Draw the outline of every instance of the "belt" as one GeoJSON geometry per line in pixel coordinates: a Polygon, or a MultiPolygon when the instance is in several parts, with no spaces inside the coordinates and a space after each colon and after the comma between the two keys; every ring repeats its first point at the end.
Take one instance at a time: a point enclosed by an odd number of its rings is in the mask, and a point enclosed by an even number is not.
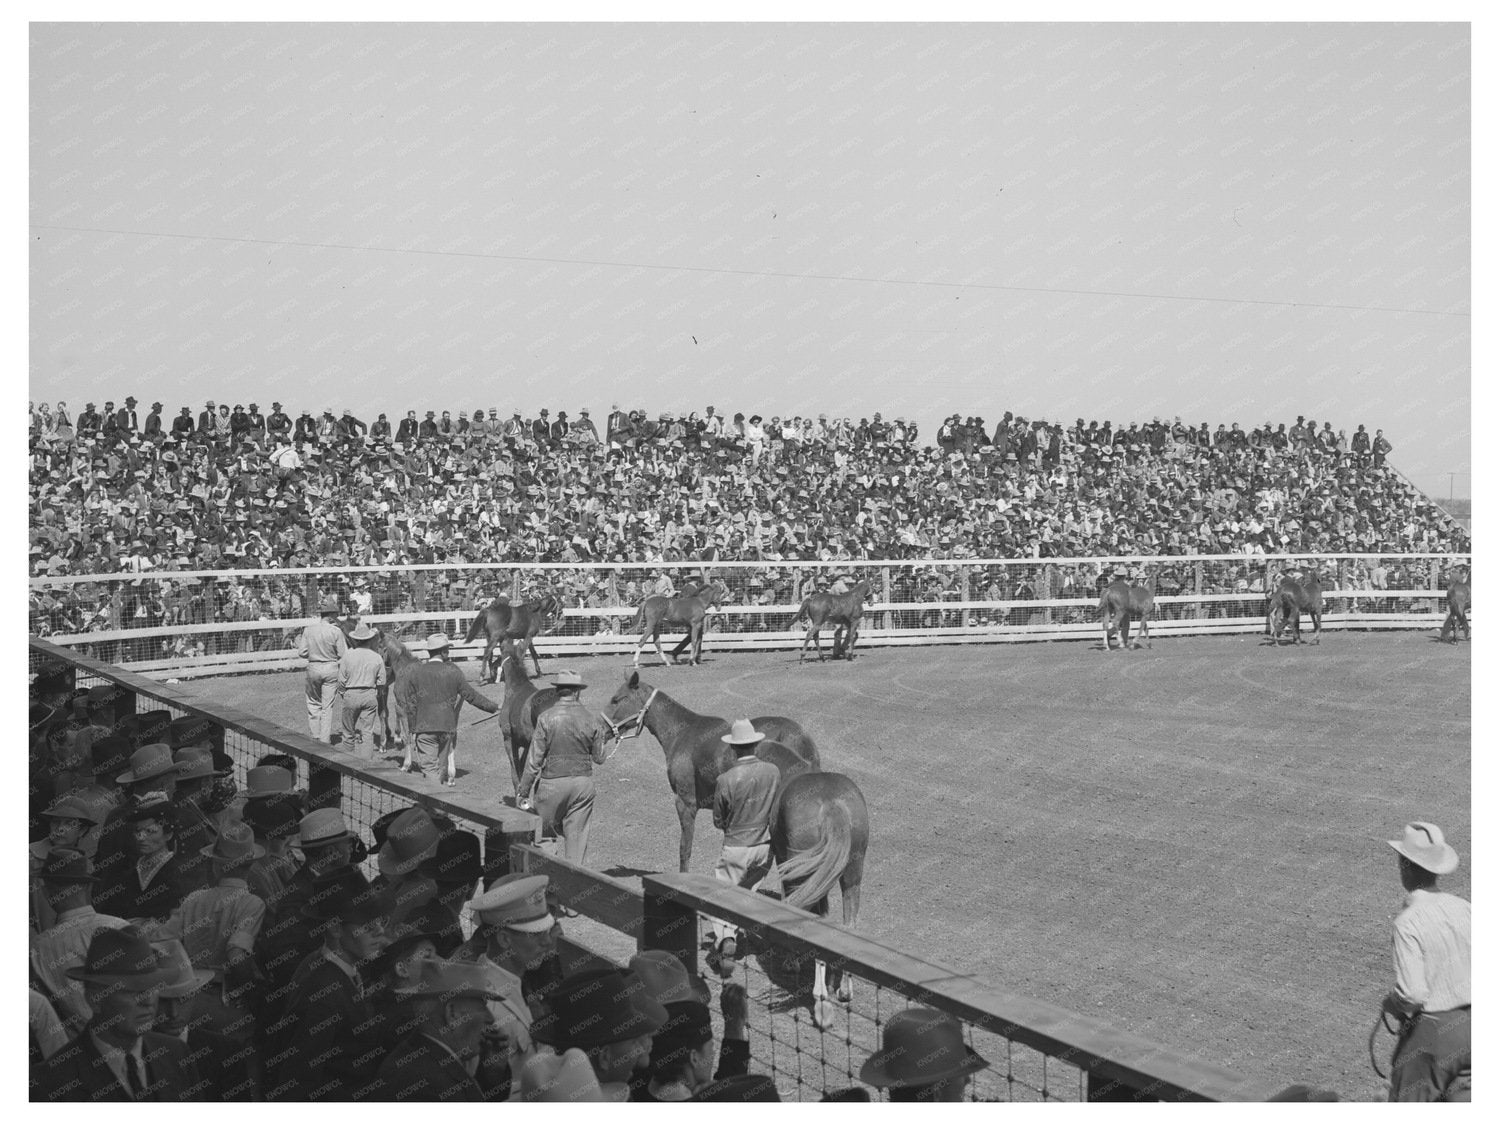
{"type": "Polygon", "coordinates": [[[310,660],[309,664],[337,664],[338,660],[310,660]]]}

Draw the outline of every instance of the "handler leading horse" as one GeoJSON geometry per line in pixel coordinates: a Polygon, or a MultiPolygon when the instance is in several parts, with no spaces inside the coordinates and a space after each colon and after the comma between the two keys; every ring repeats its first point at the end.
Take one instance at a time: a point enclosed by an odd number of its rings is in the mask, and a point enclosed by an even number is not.
{"type": "Polygon", "coordinates": [[[531,655],[537,675],[541,674],[539,660],[534,644],[534,636],[550,631],[560,620],[561,600],[554,594],[549,593],[518,606],[512,606],[506,596],[502,594],[476,616],[466,634],[464,642],[471,643],[483,632],[486,638],[486,646],[482,661],[479,684],[495,683],[499,670],[491,661],[495,647],[503,639],[521,642],[531,655]]]}
{"type": "Polygon", "coordinates": [[[805,659],[805,652],[809,640],[814,643],[819,661],[823,661],[820,638],[821,628],[830,623],[834,625],[833,644],[833,656],[836,660],[842,654],[851,661],[866,598],[872,593],[869,580],[861,580],[844,594],[833,594],[821,591],[811,595],[804,600],[792,622],[794,625],[805,618],[810,622],[799,655],[799,663],[805,659]]]}

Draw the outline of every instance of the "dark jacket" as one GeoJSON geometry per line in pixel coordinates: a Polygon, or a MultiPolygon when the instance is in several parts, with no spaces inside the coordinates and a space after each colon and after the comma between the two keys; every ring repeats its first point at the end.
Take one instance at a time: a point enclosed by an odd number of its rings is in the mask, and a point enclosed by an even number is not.
{"type": "Polygon", "coordinates": [[[264,1059],[270,1075],[267,1099],[298,1102],[313,1100],[346,1101],[357,1099],[369,1086],[385,1053],[380,1047],[379,1024],[370,1005],[344,970],[318,955],[307,960],[296,974],[287,1015],[293,1022],[284,1056],[264,1059]]]}
{"type": "Polygon", "coordinates": [[[417,438],[417,421],[412,418],[405,418],[398,425],[395,440],[400,443],[409,444],[417,438]]]}
{"type": "Polygon", "coordinates": [[[148,416],[144,424],[143,431],[146,436],[156,436],[161,434],[163,430],[162,418],[160,410],[152,410],[148,416]]]}
{"type": "Polygon", "coordinates": [[[365,1099],[386,1102],[412,1101],[426,1103],[480,1102],[487,1100],[480,1086],[451,1052],[425,1034],[418,1032],[402,1038],[381,1063],[376,1079],[365,1099]]]}
{"type": "MultiPolygon", "coordinates": [[[[80,1103],[129,1102],[133,1099],[115,1076],[93,1042],[90,1026],[50,1058],[31,1069],[31,1101],[80,1103]]],[[[146,1100],[162,1102],[200,1101],[204,1099],[202,1082],[188,1055],[188,1047],[176,1038],[148,1031],[143,1038],[148,1084],[146,1100]]]]}
{"type": "Polygon", "coordinates": [[[412,729],[415,733],[457,732],[457,716],[463,700],[492,714],[499,709],[497,704],[478,692],[468,683],[460,669],[454,664],[440,660],[431,660],[412,668],[407,679],[407,697],[414,713],[412,729]]]}

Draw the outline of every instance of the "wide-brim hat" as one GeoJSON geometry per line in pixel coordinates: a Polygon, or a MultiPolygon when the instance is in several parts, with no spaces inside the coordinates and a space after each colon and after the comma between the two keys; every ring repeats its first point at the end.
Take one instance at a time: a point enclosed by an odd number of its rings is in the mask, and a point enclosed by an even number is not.
{"type": "Polygon", "coordinates": [[[733,746],[744,745],[753,745],[765,739],[765,735],[756,731],[748,719],[738,719],[733,722],[729,734],[721,736],[720,741],[733,746]]]}
{"type": "Polygon", "coordinates": [[[440,840],[439,830],[429,814],[421,808],[412,808],[399,813],[390,824],[385,841],[377,853],[377,863],[381,874],[390,879],[401,878],[413,871],[425,860],[435,854],[440,840]]]}
{"type": "Polygon", "coordinates": [[[241,813],[243,821],[251,826],[253,830],[268,838],[285,838],[298,835],[299,822],[304,815],[300,796],[292,793],[282,793],[245,804],[241,813]]]}
{"type": "Polygon", "coordinates": [[[926,1086],[973,1073],[988,1067],[989,1063],[964,1042],[962,1025],[951,1016],[931,1008],[914,1007],[896,1013],[887,1022],[882,1035],[882,1047],[863,1064],[858,1077],[861,1082],[878,1087],[899,1087],[926,1086]]]}
{"type": "Polygon", "coordinates": [[[701,992],[693,986],[693,979],[680,958],[665,950],[654,949],[641,951],[630,959],[627,968],[645,981],[650,996],[664,1006],[675,1003],[703,1000],[707,992],[705,983],[701,992]]]}
{"type": "Polygon", "coordinates": [[[177,972],[163,965],[155,950],[141,930],[134,926],[97,930],[90,941],[84,963],[65,972],[70,979],[100,984],[116,984],[143,991],[162,986],[177,978],[177,972]]]}
{"type": "Polygon", "coordinates": [[[348,639],[355,641],[362,641],[371,639],[376,636],[376,631],[366,623],[361,622],[356,628],[349,633],[348,639]]]}
{"type": "Polygon", "coordinates": [[[564,980],[550,998],[546,1012],[532,1024],[533,1040],[556,1047],[577,1047],[586,1049],[654,1034],[668,1021],[668,1011],[648,994],[646,982],[628,970],[606,969],[579,973],[564,980]]]}
{"type": "Polygon", "coordinates": [[[560,688],[584,689],[586,685],[578,673],[570,670],[564,670],[555,672],[553,686],[560,688]]]}
{"type": "Polygon", "coordinates": [[[131,754],[129,760],[130,768],[115,778],[117,783],[124,784],[138,783],[169,774],[175,775],[179,769],[169,746],[164,743],[152,743],[141,747],[131,754]]]}
{"type": "Polygon", "coordinates": [[[253,828],[243,822],[231,821],[224,824],[213,844],[200,849],[200,854],[229,867],[246,865],[266,855],[266,848],[254,842],[253,828]]]}
{"type": "Polygon", "coordinates": [[[424,876],[444,885],[466,885],[472,887],[483,876],[482,850],[479,838],[471,832],[462,830],[450,830],[442,835],[433,854],[422,861],[418,868],[424,876]]]}
{"type": "Polygon", "coordinates": [[[203,747],[193,746],[178,751],[173,755],[178,767],[178,781],[224,776],[233,770],[228,768],[220,769],[216,765],[212,751],[203,747]]]}
{"type": "Polygon", "coordinates": [[[272,765],[260,765],[248,770],[246,777],[246,801],[258,801],[293,793],[295,778],[291,772],[281,767],[272,765]]]}
{"type": "Polygon", "coordinates": [[[160,989],[161,998],[174,999],[185,999],[195,994],[213,980],[215,974],[209,970],[195,968],[182,942],[177,939],[152,941],[156,952],[159,965],[171,975],[160,989]]]}
{"type": "Polygon", "coordinates": [[[442,633],[429,634],[425,642],[425,646],[430,653],[445,650],[451,647],[451,642],[448,636],[442,633]]]}
{"type": "Polygon", "coordinates": [[[75,819],[91,825],[99,824],[100,820],[94,811],[80,799],[71,795],[64,795],[40,814],[44,818],[62,818],[75,819]]]}
{"type": "Polygon", "coordinates": [[[1431,873],[1439,875],[1450,873],[1459,866],[1459,857],[1452,847],[1446,843],[1441,829],[1433,824],[1425,822],[1413,822],[1406,824],[1403,839],[1386,841],[1391,847],[1414,864],[1431,873]]]}
{"type": "Polygon", "coordinates": [[[298,825],[298,846],[303,849],[322,847],[345,841],[355,841],[358,837],[349,830],[343,816],[337,809],[323,808],[313,810],[301,818],[298,825]]]}

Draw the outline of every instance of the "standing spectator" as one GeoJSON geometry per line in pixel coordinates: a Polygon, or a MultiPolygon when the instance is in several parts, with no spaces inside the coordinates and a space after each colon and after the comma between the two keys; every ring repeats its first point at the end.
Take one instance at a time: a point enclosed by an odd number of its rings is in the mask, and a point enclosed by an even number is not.
{"type": "Polygon", "coordinates": [[[484,1102],[498,1091],[483,1087],[469,1071],[480,1059],[484,1033],[491,1022],[487,1002],[495,997],[483,970],[476,965],[430,960],[422,963],[419,978],[396,990],[396,996],[404,1002],[412,1031],[399,1040],[381,1062],[374,1086],[367,1094],[371,1099],[435,1103],[484,1102]]]}
{"type": "Polygon", "coordinates": [[[377,694],[386,682],[385,660],[368,646],[377,634],[367,623],[361,622],[348,638],[353,645],[339,659],[336,693],[342,704],[343,741],[356,753],[368,760],[374,757],[374,724],[378,717],[377,694]],[[370,750],[366,752],[364,735],[371,732],[370,750]]]}
{"type": "Polygon", "coordinates": [[[970,1077],[991,1064],[965,1043],[962,1026],[951,1016],[931,1008],[918,1006],[894,1013],[882,1030],[881,1048],[862,1065],[858,1079],[867,1084],[889,1089],[891,1101],[899,1103],[961,1102],[970,1077]]]}
{"type": "Polygon", "coordinates": [[[1392,444],[1383,435],[1383,430],[1377,429],[1375,437],[1371,445],[1371,450],[1373,458],[1373,464],[1377,467],[1383,466],[1387,455],[1393,450],[1392,444]]]}
{"type": "Polygon", "coordinates": [[[297,650],[299,656],[308,660],[305,678],[305,692],[310,732],[312,737],[325,743],[331,743],[333,708],[339,674],[339,662],[348,648],[344,632],[334,623],[339,614],[339,606],[334,598],[325,598],[319,608],[320,621],[309,624],[298,641],[297,650]]]}
{"type": "Polygon", "coordinates": [[[429,659],[413,669],[408,684],[410,702],[415,712],[413,728],[412,772],[420,772],[430,753],[440,778],[445,777],[449,787],[456,785],[456,767],[452,758],[457,739],[457,719],[462,703],[466,701],[489,713],[497,713],[498,705],[474,689],[467,681],[458,667],[449,661],[450,642],[446,634],[436,633],[427,638],[429,659]]]}
{"type": "Polygon", "coordinates": [[[82,983],[92,1015],[86,1027],[68,1044],[31,1072],[31,1096],[34,1101],[91,1103],[129,1101],[190,1101],[202,1099],[203,1086],[185,1043],[150,1029],[156,1018],[159,989],[176,974],[162,967],[154,948],[137,928],[101,930],[91,941],[84,964],[69,973],[82,983]]]}
{"type": "Polygon", "coordinates": [[[585,685],[576,672],[559,670],[553,683],[559,694],[558,702],[537,718],[532,744],[518,792],[521,805],[528,808],[534,787],[536,808],[545,828],[561,836],[564,855],[570,862],[585,863],[589,836],[589,825],[595,798],[593,766],[605,762],[603,729],[599,717],[583,707],[580,697],[585,685]]]}
{"type": "Polygon", "coordinates": [[[118,908],[128,919],[165,921],[179,905],[192,887],[185,872],[186,856],[178,856],[178,822],[171,799],[161,793],[152,793],[135,805],[127,814],[127,820],[132,825],[135,861],[128,875],[127,889],[118,908]]]}
{"type": "MultiPolygon", "coordinates": [[[[715,878],[741,888],[752,889],[769,873],[771,863],[770,842],[770,821],[782,776],[777,766],[756,756],[756,749],[765,736],[755,730],[747,717],[733,721],[730,733],[719,739],[731,747],[736,761],[717,778],[713,802],[713,825],[724,833],[720,854],[714,873],[715,878]]],[[[733,961],[737,954],[737,930],[732,926],[716,918],[711,923],[719,972],[726,977],[733,974],[733,961]]]]}
{"type": "Polygon", "coordinates": [[[161,413],[163,405],[160,401],[152,403],[150,412],[144,424],[143,435],[146,439],[159,444],[164,437],[161,413]]]}
{"type": "Polygon", "coordinates": [[[534,1022],[534,1038],[561,1053],[573,1047],[582,1050],[587,1057],[607,1101],[624,1102],[629,1097],[629,1080],[635,1073],[644,1071],[649,1063],[652,1038],[668,1020],[668,1011],[647,993],[645,982],[631,972],[619,968],[583,972],[565,979],[550,999],[545,1013],[534,1022]]]}
{"type": "Polygon", "coordinates": [[[92,1015],[82,987],[71,972],[84,963],[89,946],[96,933],[103,929],[126,927],[130,923],[122,918],[96,912],[92,906],[93,887],[98,881],[88,860],[78,852],[58,851],[50,855],[40,873],[44,893],[54,921],[30,938],[30,970],[34,983],[49,1000],[70,1035],[78,1033],[92,1015]]]}
{"type": "Polygon", "coordinates": [[[1437,878],[1456,869],[1460,860],[1436,825],[1423,822],[1407,823],[1402,839],[1388,842],[1398,854],[1399,877],[1407,896],[1405,906],[1395,920],[1393,944],[1396,984],[1384,999],[1383,1010],[1403,1020],[1391,1063],[1390,1102],[1430,1101],[1467,1102],[1471,1100],[1471,908],[1466,900],[1437,890],[1437,878]]]}

